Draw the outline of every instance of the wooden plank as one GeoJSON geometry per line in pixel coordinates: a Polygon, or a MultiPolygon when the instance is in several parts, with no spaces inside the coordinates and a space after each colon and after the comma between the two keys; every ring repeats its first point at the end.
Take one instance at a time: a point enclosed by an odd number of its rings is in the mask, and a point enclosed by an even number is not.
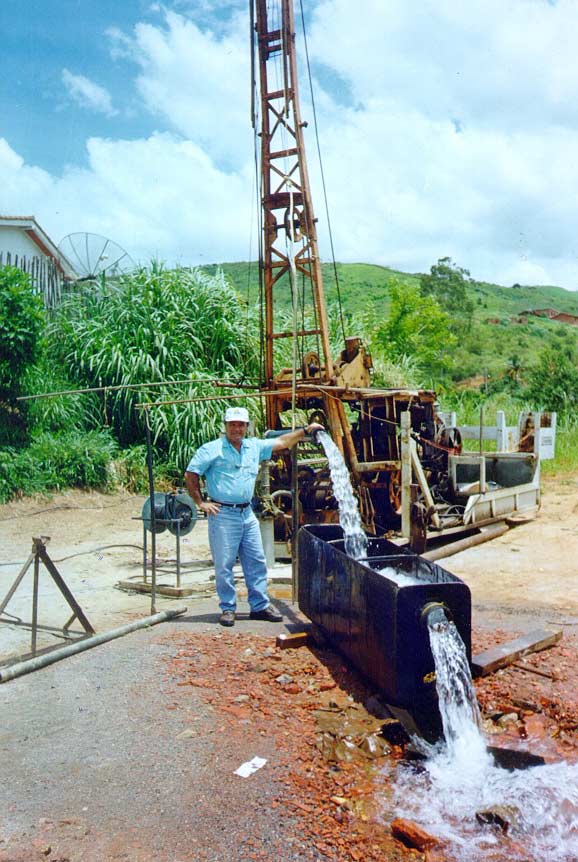
{"type": "Polygon", "coordinates": [[[297,648],[311,644],[311,637],[309,632],[305,631],[289,634],[281,634],[276,637],[276,646],[281,649],[297,648]]]}
{"type": "Polygon", "coordinates": [[[525,655],[543,650],[556,644],[562,637],[562,630],[535,630],[521,637],[492,648],[472,657],[471,668],[474,677],[484,676],[494,672],[499,669],[512,664],[525,655]]]}
{"type": "Polygon", "coordinates": [[[428,509],[432,511],[431,518],[431,522],[434,527],[439,528],[440,524],[439,516],[436,510],[435,505],[422,465],[418,456],[415,440],[410,437],[410,449],[412,466],[417,478],[428,509]]]}
{"type": "MultiPolygon", "coordinates": [[[[156,584],[156,593],[167,596],[174,597],[188,597],[196,593],[201,593],[206,590],[199,590],[192,587],[177,587],[161,584],[156,584]]],[[[124,591],[150,594],[152,590],[152,584],[141,581],[134,581],[122,580],[117,583],[117,587],[124,591]]]]}

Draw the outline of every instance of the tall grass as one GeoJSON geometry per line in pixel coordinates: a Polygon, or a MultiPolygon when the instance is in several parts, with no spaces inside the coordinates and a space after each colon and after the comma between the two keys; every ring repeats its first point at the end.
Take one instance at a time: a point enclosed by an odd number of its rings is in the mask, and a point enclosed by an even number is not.
{"type": "MultiPolygon", "coordinates": [[[[135,406],[143,402],[180,400],[213,395],[216,391],[212,381],[219,378],[235,383],[258,373],[256,334],[240,321],[247,317],[239,312],[239,298],[220,273],[210,276],[197,270],[180,269],[167,270],[157,263],[113,284],[101,285],[91,293],[69,297],[52,324],[51,337],[58,346],[60,360],[68,373],[83,387],[112,387],[177,380],[191,381],[179,386],[169,385],[148,389],[122,389],[105,392],[100,396],[102,416],[123,446],[141,444],[145,438],[144,413],[135,406]]],[[[192,449],[216,434],[220,426],[227,397],[224,393],[222,399],[190,404],[176,404],[150,409],[150,420],[155,443],[177,470],[183,470],[192,449]]]]}
{"type": "MultiPolygon", "coordinates": [[[[102,402],[95,393],[87,393],[80,397],[71,394],[54,397],[38,398],[27,402],[28,417],[35,434],[42,432],[57,433],[64,431],[76,431],[96,429],[102,426],[102,402]]],[[[74,390],[78,384],[65,373],[64,369],[54,362],[48,345],[38,364],[29,370],[26,380],[26,392],[30,395],[37,395],[74,390]]]]}
{"type": "Polygon", "coordinates": [[[578,474],[578,416],[565,416],[556,429],[555,456],[554,460],[543,461],[541,467],[542,475],[552,477],[560,477],[564,474],[578,474]]]}
{"type": "MultiPolygon", "coordinates": [[[[154,407],[147,412],[153,436],[157,477],[180,477],[194,449],[220,432],[224,408],[232,403],[247,405],[260,431],[263,418],[258,400],[230,400],[231,395],[244,393],[234,385],[259,379],[259,308],[242,306],[237,293],[218,270],[212,275],[189,269],[167,270],[157,263],[129,277],[88,287],[68,296],[51,321],[45,354],[27,376],[26,392],[33,393],[88,387],[106,387],[104,392],[35,401],[29,407],[34,442],[28,450],[0,449],[0,497],[69,485],[97,485],[111,482],[109,463],[113,458],[121,478],[135,490],[146,490],[144,411],[136,406],[139,402],[179,401],[217,395],[217,399],[154,407]],[[186,380],[186,384],[114,391],[111,387],[163,381],[186,380]],[[214,387],[215,378],[234,384],[228,390],[214,387]],[[102,439],[88,431],[104,427],[102,439]],[[120,454],[116,445],[129,448],[120,454]]],[[[412,356],[393,362],[378,349],[374,350],[373,386],[437,389],[443,410],[456,410],[460,424],[477,424],[482,405],[486,424],[494,424],[496,409],[505,410],[509,425],[516,423],[519,411],[530,407],[517,392],[455,391],[428,378],[428,370],[412,356]]],[[[544,475],[578,469],[577,420],[566,419],[558,430],[556,461],[543,464],[544,475]]],[[[332,356],[336,357],[344,347],[340,315],[335,305],[327,304],[332,356]]],[[[275,367],[290,367],[294,361],[292,339],[275,340],[275,367]]],[[[366,344],[371,344],[371,332],[365,332],[360,308],[345,318],[345,334],[362,336],[366,344]]],[[[275,330],[293,330],[293,317],[288,303],[276,310],[275,330]]],[[[299,328],[315,329],[314,315],[307,309],[299,315],[299,328]]],[[[316,337],[304,339],[299,353],[320,349],[316,337]]]]}
{"type": "Polygon", "coordinates": [[[497,410],[501,410],[505,412],[507,424],[512,425],[517,424],[519,413],[524,410],[533,409],[521,395],[517,396],[505,391],[488,395],[479,390],[469,390],[457,391],[449,389],[439,391],[438,395],[443,411],[456,411],[458,424],[469,425],[477,424],[480,419],[480,410],[483,409],[484,420],[485,424],[495,424],[497,410]]]}

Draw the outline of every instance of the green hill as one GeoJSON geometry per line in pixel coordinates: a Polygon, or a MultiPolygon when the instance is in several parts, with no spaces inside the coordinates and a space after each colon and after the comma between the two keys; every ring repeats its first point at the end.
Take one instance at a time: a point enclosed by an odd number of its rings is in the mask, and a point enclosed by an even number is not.
{"type": "MultiPolygon", "coordinates": [[[[472,330],[463,334],[452,355],[451,379],[458,380],[482,373],[495,381],[513,372],[511,367],[518,368],[523,379],[525,369],[535,364],[538,355],[546,345],[578,344],[578,328],[545,318],[530,316],[520,320],[521,312],[547,308],[578,315],[578,293],[554,286],[503,286],[473,281],[467,286],[475,306],[472,330]]],[[[326,298],[329,306],[337,299],[336,275],[344,310],[355,320],[361,320],[364,312],[372,307],[379,317],[387,315],[389,306],[388,286],[392,280],[418,285],[420,275],[400,272],[382,266],[360,263],[340,265],[323,264],[323,273],[326,298]]],[[[258,301],[258,268],[256,263],[239,262],[218,264],[203,268],[211,274],[220,269],[245,300],[252,304],[258,301]]],[[[276,299],[279,309],[289,311],[291,304],[289,287],[280,284],[276,289],[276,299]]]]}
{"type": "MultiPolygon", "coordinates": [[[[358,313],[370,304],[377,305],[383,303],[388,304],[388,284],[393,278],[405,282],[418,282],[419,276],[407,274],[383,267],[369,264],[345,264],[337,263],[334,269],[332,264],[322,264],[324,288],[327,301],[331,303],[337,299],[339,293],[346,311],[358,313]]],[[[208,265],[202,268],[209,274],[213,274],[220,269],[243,297],[250,302],[257,302],[259,293],[258,270],[257,263],[238,262],[208,265]]],[[[291,305],[291,298],[288,284],[276,291],[276,299],[279,303],[279,307],[289,309],[291,305]]]]}
{"type": "MultiPolygon", "coordinates": [[[[334,268],[332,264],[322,264],[325,293],[329,303],[337,297],[336,274],[344,309],[357,314],[370,305],[388,305],[388,283],[393,280],[415,284],[419,283],[420,274],[405,273],[377,265],[360,263],[343,264],[339,262],[334,268]]],[[[477,317],[495,317],[517,315],[522,311],[538,308],[552,308],[578,315],[578,292],[572,292],[556,286],[519,286],[506,287],[485,282],[472,281],[472,295],[478,306],[482,308],[477,317]]],[[[236,262],[207,265],[202,269],[212,275],[220,268],[241,295],[251,302],[258,301],[258,263],[236,262]]],[[[290,307],[291,300],[288,289],[277,295],[280,306],[290,307]]]]}

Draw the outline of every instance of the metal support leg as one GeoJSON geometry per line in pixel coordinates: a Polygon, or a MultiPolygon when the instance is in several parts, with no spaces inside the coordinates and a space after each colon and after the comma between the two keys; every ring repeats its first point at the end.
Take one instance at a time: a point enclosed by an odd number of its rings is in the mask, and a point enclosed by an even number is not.
{"type": "Polygon", "coordinates": [[[298,446],[294,446],[291,450],[291,484],[292,506],[292,535],[291,540],[292,562],[292,602],[296,603],[298,594],[298,579],[299,581],[298,568],[297,538],[299,527],[299,508],[298,485],[298,446]]]}
{"type": "Polygon", "coordinates": [[[150,523],[151,533],[151,552],[152,556],[151,577],[151,615],[156,614],[156,519],[155,504],[154,481],[152,454],[152,439],[151,435],[149,409],[145,410],[145,423],[147,454],[147,461],[149,484],[149,492],[151,503],[150,523]]]}
{"type": "Polygon", "coordinates": [[[144,520],[143,523],[143,580],[145,584],[148,582],[147,576],[148,550],[148,546],[147,531],[144,520]]]}
{"type": "MultiPolygon", "coordinates": [[[[35,549],[33,545],[33,549],[28,558],[5,597],[0,606],[0,616],[1,616],[20,584],[33,562],[35,558],[35,549]]],[[[42,537],[46,540],[49,537],[42,537]]]]}
{"type": "Polygon", "coordinates": [[[94,629],[54,564],[47,554],[45,546],[41,540],[34,539],[37,544],[39,557],[50,574],[53,580],[77,618],[79,622],[88,634],[94,634],[94,629]]]}
{"type": "Polygon", "coordinates": [[[180,536],[180,521],[176,521],[176,586],[178,590],[181,585],[181,559],[180,536]]]}
{"type": "Polygon", "coordinates": [[[39,551],[37,547],[34,559],[33,590],[32,607],[31,650],[33,656],[36,656],[37,638],[38,614],[38,601],[39,579],[39,551]]]}
{"type": "Polygon", "coordinates": [[[31,656],[37,656],[38,632],[43,631],[56,633],[60,631],[63,636],[69,637],[69,630],[74,620],[78,620],[84,631],[84,635],[94,635],[94,629],[54,564],[48,555],[46,548],[49,536],[33,537],[32,544],[32,551],[26,563],[0,605],[0,617],[22,581],[28,569],[33,564],[32,616],[30,623],[19,620],[0,620],[0,622],[8,622],[13,625],[20,625],[31,630],[31,656]],[[39,624],[38,620],[39,610],[39,596],[40,566],[41,562],[72,611],[72,615],[61,629],[39,624]]]}

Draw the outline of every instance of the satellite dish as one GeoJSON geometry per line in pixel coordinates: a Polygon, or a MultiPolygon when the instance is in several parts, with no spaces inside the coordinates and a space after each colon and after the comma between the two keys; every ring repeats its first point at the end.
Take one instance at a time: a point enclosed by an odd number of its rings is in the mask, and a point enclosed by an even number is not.
{"type": "Polygon", "coordinates": [[[71,233],[60,242],[58,249],[70,262],[79,277],[79,281],[92,280],[103,274],[110,277],[129,273],[135,269],[135,263],[126,251],[115,242],[100,235],[89,233],[71,233]]]}

